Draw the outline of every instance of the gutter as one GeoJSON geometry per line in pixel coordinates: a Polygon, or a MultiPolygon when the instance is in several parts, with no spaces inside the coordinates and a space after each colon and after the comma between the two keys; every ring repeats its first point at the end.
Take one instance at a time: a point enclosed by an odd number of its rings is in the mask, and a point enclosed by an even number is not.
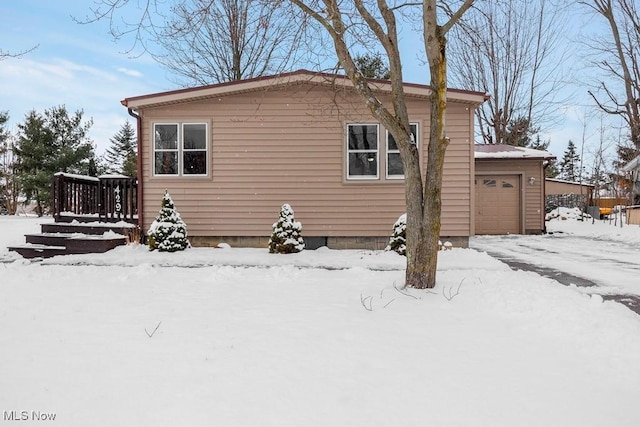
{"type": "MultiPolygon", "coordinates": [[[[128,108],[128,114],[136,119],[137,127],[137,175],[138,187],[137,196],[138,218],[138,225],[141,229],[143,225],[143,211],[144,213],[143,204],[143,180],[141,179],[143,167],[142,158],[142,126],[141,117],[134,112],[132,108],[128,108]]],[[[125,105],[123,101],[123,105],[125,105]]]]}

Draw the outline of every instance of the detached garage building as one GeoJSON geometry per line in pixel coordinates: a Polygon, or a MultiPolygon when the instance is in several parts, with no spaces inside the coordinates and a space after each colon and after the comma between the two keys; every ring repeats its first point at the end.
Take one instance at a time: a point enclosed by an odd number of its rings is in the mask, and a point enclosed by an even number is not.
{"type": "Polygon", "coordinates": [[[475,235],[490,234],[496,235],[511,234],[539,234],[545,231],[544,211],[545,197],[545,168],[549,160],[556,158],[550,152],[500,144],[476,144],[475,149],[475,235]]]}

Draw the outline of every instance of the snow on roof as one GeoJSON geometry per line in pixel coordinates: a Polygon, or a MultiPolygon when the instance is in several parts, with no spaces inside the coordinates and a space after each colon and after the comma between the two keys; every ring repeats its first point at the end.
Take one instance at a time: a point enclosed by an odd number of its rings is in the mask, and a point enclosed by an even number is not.
{"type": "Polygon", "coordinates": [[[640,156],[637,156],[637,157],[633,159],[625,165],[621,167],[621,171],[625,172],[629,172],[633,170],[637,170],[640,169],[640,156]]]}
{"type": "Polygon", "coordinates": [[[545,178],[546,181],[567,184],[580,185],[588,187],[595,187],[594,185],[589,183],[583,182],[582,183],[578,182],[560,179],[554,178],[545,178]]]}
{"type": "Polygon", "coordinates": [[[475,159],[513,159],[520,158],[543,159],[555,159],[555,157],[552,153],[545,151],[522,147],[518,147],[504,144],[475,144],[475,159]]]}

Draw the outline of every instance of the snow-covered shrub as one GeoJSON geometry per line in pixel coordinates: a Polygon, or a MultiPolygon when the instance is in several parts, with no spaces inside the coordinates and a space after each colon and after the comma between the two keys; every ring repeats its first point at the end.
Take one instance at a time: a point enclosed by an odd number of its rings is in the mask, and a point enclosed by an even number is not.
{"type": "Polygon", "coordinates": [[[294,212],[289,204],[284,204],[281,208],[278,221],[273,224],[273,230],[269,242],[269,253],[296,253],[302,251],[305,247],[304,239],[301,237],[302,224],[294,220],[294,212]]]}
{"type": "Polygon", "coordinates": [[[592,219],[591,215],[584,213],[578,208],[559,207],[554,210],[546,214],[545,219],[547,221],[559,219],[559,220],[578,219],[582,218],[584,220],[592,219]]]}
{"type": "Polygon", "coordinates": [[[183,250],[189,246],[189,242],[187,239],[187,230],[186,226],[177,210],[171,197],[167,191],[163,197],[160,211],[158,215],[151,225],[147,233],[148,237],[148,242],[150,250],[158,249],[160,251],[173,252],[183,250]]]}
{"type": "Polygon", "coordinates": [[[394,224],[392,234],[390,238],[387,250],[392,250],[396,252],[401,255],[406,256],[406,214],[402,214],[394,224]]]}

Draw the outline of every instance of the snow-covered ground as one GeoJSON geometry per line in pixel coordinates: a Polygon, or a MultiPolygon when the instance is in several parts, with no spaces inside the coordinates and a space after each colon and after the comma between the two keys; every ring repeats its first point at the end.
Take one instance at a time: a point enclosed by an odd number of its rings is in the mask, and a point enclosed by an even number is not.
{"type": "MultiPolygon", "coordinates": [[[[151,253],[141,246],[122,247],[106,254],[58,257],[42,262],[27,262],[6,251],[6,245],[23,243],[22,233],[37,231],[38,219],[0,217],[0,310],[0,426],[12,419],[27,419],[20,425],[41,424],[36,417],[54,413],[54,426],[624,426],[640,426],[640,317],[621,305],[528,272],[513,271],[486,254],[472,249],[455,249],[440,253],[437,287],[431,291],[401,290],[404,259],[395,253],[320,250],[291,255],[269,255],[266,249],[194,249],[172,254],[151,253]]],[[[588,227],[592,224],[563,222],[557,227],[588,227]]]]}
{"type": "Polygon", "coordinates": [[[621,224],[620,220],[592,220],[590,217],[578,222],[579,211],[560,208],[560,214],[553,212],[555,218],[547,222],[548,235],[510,236],[484,236],[476,237],[471,240],[471,247],[507,258],[561,271],[590,280],[599,287],[583,289],[584,292],[606,294],[627,294],[640,295],[640,226],[621,224]]]}

